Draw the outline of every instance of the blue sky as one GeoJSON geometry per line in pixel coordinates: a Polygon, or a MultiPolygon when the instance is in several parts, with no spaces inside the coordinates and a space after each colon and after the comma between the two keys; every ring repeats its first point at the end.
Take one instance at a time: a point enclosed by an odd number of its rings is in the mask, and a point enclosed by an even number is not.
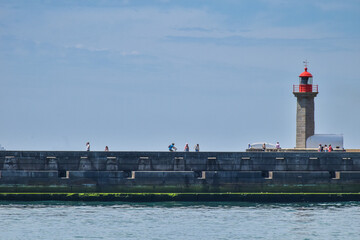
{"type": "Polygon", "coordinates": [[[298,76],[303,70],[303,60],[309,60],[309,70],[314,76],[314,83],[319,85],[319,94],[315,101],[316,133],[343,133],[345,148],[360,148],[360,93],[359,69],[360,63],[360,1],[306,1],[262,0],[237,1],[233,0],[213,1],[113,1],[109,0],[87,1],[13,1],[0,0],[0,144],[7,149],[46,150],[84,150],[86,141],[91,141],[92,150],[103,150],[106,144],[112,150],[164,150],[173,141],[181,150],[187,141],[192,146],[199,142],[202,151],[243,151],[249,142],[279,142],[283,147],[295,147],[296,99],[292,93],[292,85],[298,83],[298,76]]]}

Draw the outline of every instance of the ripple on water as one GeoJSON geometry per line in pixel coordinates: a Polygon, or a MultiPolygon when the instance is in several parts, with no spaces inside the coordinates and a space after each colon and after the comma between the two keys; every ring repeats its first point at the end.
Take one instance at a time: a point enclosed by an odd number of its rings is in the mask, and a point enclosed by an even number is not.
{"type": "Polygon", "coordinates": [[[234,202],[176,202],[142,203],[102,202],[52,202],[0,202],[0,213],[3,224],[0,224],[1,239],[195,239],[275,239],[356,239],[359,233],[360,211],[360,203],[356,202],[336,203],[307,203],[269,204],[234,202]]]}

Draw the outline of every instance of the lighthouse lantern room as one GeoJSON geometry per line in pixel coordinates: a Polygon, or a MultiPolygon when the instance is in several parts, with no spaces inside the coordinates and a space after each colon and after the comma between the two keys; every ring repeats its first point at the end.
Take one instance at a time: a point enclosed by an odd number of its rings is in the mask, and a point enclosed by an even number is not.
{"type": "Polygon", "coordinates": [[[307,72],[307,67],[305,67],[305,71],[299,75],[299,92],[312,92],[312,89],[313,77],[311,73],[307,72]]]}
{"type": "Polygon", "coordinates": [[[318,92],[318,87],[317,85],[313,85],[313,77],[311,73],[306,70],[308,70],[307,65],[308,61],[304,61],[305,65],[304,73],[303,71],[299,76],[299,85],[294,85],[293,90],[293,92],[318,92]]]}

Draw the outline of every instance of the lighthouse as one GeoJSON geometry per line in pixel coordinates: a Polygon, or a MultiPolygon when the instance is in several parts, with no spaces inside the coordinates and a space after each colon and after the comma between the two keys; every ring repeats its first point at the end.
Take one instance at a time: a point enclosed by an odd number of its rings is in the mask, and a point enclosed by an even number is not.
{"type": "Polygon", "coordinates": [[[307,138],[313,135],[315,131],[314,112],[314,99],[318,93],[318,85],[313,85],[313,77],[311,73],[307,71],[307,63],[305,60],[305,67],[304,71],[299,76],[299,85],[293,85],[293,93],[297,100],[296,128],[296,148],[306,148],[306,142],[307,138]]]}

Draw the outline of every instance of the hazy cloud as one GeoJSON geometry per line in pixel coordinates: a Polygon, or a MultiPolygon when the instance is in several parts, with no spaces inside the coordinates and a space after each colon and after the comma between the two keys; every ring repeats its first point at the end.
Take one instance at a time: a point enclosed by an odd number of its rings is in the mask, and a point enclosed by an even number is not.
{"type": "Polygon", "coordinates": [[[357,1],[264,1],[118,1],[114,0],[94,1],[15,1],[0,2],[0,98],[4,117],[0,119],[0,143],[8,149],[34,149],[81,150],[85,141],[90,141],[95,149],[102,149],[106,144],[115,150],[166,150],[167,143],[175,141],[179,146],[184,142],[199,142],[203,150],[243,150],[249,142],[265,141],[272,142],[280,141],[283,147],[294,147],[296,101],[292,94],[292,85],[297,83],[299,73],[303,70],[302,61],[307,58],[310,62],[309,70],[321,92],[316,100],[317,132],[344,133],[347,147],[357,145],[360,128],[353,124],[360,121],[360,114],[347,108],[360,100],[356,92],[360,87],[357,69],[360,64],[359,27],[359,5],[357,1]],[[342,118],[350,114],[351,118],[342,118]]]}

